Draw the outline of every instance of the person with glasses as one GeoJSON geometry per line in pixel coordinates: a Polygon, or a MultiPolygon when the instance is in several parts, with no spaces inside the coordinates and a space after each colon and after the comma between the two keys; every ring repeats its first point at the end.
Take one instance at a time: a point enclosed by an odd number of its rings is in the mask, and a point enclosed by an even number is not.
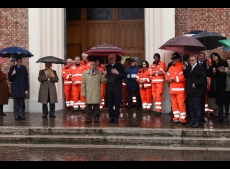
{"type": "Polygon", "coordinates": [[[142,102],[142,107],[143,111],[145,111],[149,112],[151,110],[152,104],[152,95],[151,78],[151,68],[150,70],[148,61],[142,61],[142,66],[139,70],[136,76],[136,80],[139,84],[140,94],[142,102]]]}
{"type": "Polygon", "coordinates": [[[120,106],[122,103],[122,78],[123,80],[126,76],[126,74],[124,66],[120,63],[116,62],[116,55],[114,54],[109,54],[108,57],[108,65],[106,65],[105,70],[105,76],[107,77],[106,90],[106,102],[108,107],[109,117],[109,123],[111,123],[118,124],[119,120],[120,110],[120,106]],[[115,110],[112,108],[115,107],[115,110]]]}
{"type": "Polygon", "coordinates": [[[186,126],[192,126],[190,127],[195,128],[199,127],[200,124],[203,111],[202,112],[203,106],[200,104],[203,102],[201,102],[203,94],[203,90],[204,90],[203,84],[206,83],[207,76],[203,69],[197,61],[197,57],[195,54],[191,54],[189,58],[189,62],[190,68],[188,69],[184,69],[183,72],[184,76],[186,80],[185,91],[188,101],[189,110],[191,118],[191,122],[186,126]]]}

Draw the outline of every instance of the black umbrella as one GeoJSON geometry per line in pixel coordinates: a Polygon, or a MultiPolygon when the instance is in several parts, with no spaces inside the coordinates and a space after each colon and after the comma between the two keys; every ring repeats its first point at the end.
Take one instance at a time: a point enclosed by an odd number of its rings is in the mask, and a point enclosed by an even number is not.
{"type": "Polygon", "coordinates": [[[50,62],[56,64],[67,64],[65,63],[67,62],[62,59],[58,58],[54,56],[46,56],[44,57],[43,57],[37,60],[36,63],[43,63],[50,62]]]}
{"type": "Polygon", "coordinates": [[[206,51],[207,50],[212,50],[218,47],[223,46],[219,41],[220,40],[228,39],[226,37],[218,33],[214,32],[201,32],[191,37],[197,38],[195,39],[199,40],[204,46],[206,51]]]}
{"type": "Polygon", "coordinates": [[[26,49],[21,47],[15,46],[10,46],[12,47],[7,47],[2,49],[1,51],[0,49],[0,56],[2,57],[6,57],[10,58],[10,57],[14,58],[19,57],[30,57],[34,56],[33,54],[26,49]]]}

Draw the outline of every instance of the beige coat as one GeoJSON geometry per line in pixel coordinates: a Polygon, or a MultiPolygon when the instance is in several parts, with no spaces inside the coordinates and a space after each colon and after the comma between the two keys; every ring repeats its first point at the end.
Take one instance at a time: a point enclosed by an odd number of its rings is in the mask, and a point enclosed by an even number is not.
{"type": "Polygon", "coordinates": [[[50,99],[50,103],[55,103],[59,102],[57,100],[57,93],[55,83],[58,82],[59,79],[57,75],[55,70],[53,70],[54,76],[55,77],[52,77],[49,81],[47,78],[45,72],[46,69],[42,70],[40,70],[39,73],[38,81],[41,82],[40,85],[39,93],[38,98],[38,102],[43,103],[41,104],[46,104],[48,103],[47,99],[48,101],[48,93],[49,91],[50,99]]]}
{"type": "Polygon", "coordinates": [[[85,70],[82,75],[81,87],[82,97],[83,95],[86,99],[86,104],[99,104],[100,102],[100,83],[104,83],[108,80],[104,77],[102,77],[102,71],[98,70],[95,70],[94,74],[91,73],[90,69],[86,70],[85,70]]]}

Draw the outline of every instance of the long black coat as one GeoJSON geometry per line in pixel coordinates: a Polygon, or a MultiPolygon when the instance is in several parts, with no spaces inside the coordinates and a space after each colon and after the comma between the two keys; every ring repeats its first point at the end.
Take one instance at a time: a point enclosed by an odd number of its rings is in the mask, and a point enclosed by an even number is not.
{"type": "Polygon", "coordinates": [[[187,96],[202,96],[203,94],[203,84],[206,83],[207,79],[206,73],[204,72],[202,67],[198,64],[193,68],[193,69],[191,73],[190,74],[190,69],[183,70],[184,78],[185,76],[186,80],[185,91],[187,96]],[[195,88],[192,87],[193,82],[195,84],[195,88]]]}
{"type": "Polygon", "coordinates": [[[211,75],[212,80],[214,80],[215,78],[216,84],[216,89],[217,93],[216,98],[216,103],[217,105],[222,104],[226,104],[227,98],[226,99],[227,95],[227,94],[225,90],[226,88],[226,73],[223,73],[218,70],[221,66],[228,67],[228,65],[226,61],[223,60],[219,61],[216,65],[216,62],[213,62],[213,64],[211,68],[211,70],[212,70],[214,66],[216,68],[216,72],[217,73],[213,74],[213,71],[211,75]]]}
{"type": "Polygon", "coordinates": [[[8,78],[11,83],[11,96],[14,97],[25,97],[25,91],[27,91],[29,90],[28,73],[28,72],[25,66],[21,66],[20,71],[18,68],[17,70],[17,65],[11,67],[8,73],[8,78]],[[16,70],[16,74],[12,75],[12,73],[14,69],[16,70]]]}
{"type": "MultiPolygon", "coordinates": [[[[115,92],[114,101],[114,105],[118,105],[122,104],[122,78],[123,80],[126,76],[126,74],[125,69],[123,65],[119,63],[114,63],[116,64],[112,67],[112,65],[110,64],[106,65],[106,68],[105,66],[107,73],[107,79],[112,75],[110,73],[112,68],[117,68],[116,69],[119,73],[118,75],[114,75],[114,83],[115,89],[114,87],[115,92]]],[[[106,91],[111,87],[107,80],[106,86],[106,91]]],[[[106,92],[106,98],[107,100],[111,98],[113,96],[109,96],[107,93],[109,92],[106,92]]]]}

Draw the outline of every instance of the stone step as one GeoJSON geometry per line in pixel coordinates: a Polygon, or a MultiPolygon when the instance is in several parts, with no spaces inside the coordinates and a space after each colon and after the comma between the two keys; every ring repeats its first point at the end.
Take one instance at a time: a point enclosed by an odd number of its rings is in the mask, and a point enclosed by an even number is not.
{"type": "Polygon", "coordinates": [[[175,137],[177,136],[171,137],[162,137],[158,136],[154,137],[150,136],[109,136],[75,135],[24,135],[0,134],[0,144],[10,143],[19,144],[72,144],[76,145],[77,144],[100,145],[127,145],[150,146],[193,146],[195,147],[200,146],[223,147],[230,147],[230,138],[222,137],[175,137]]]}
{"type": "Polygon", "coordinates": [[[131,128],[133,127],[125,128],[116,128],[118,127],[110,128],[102,128],[98,127],[96,128],[88,127],[90,128],[82,127],[84,128],[78,127],[67,128],[59,127],[52,128],[34,127],[0,127],[0,135],[4,134],[4,135],[8,134],[17,135],[70,135],[103,136],[127,136],[160,137],[184,137],[182,138],[191,137],[215,137],[219,138],[223,137],[230,138],[230,130],[228,129],[215,129],[209,130],[200,128],[194,129],[187,128],[177,129],[163,129],[141,128],[131,128]]]}

